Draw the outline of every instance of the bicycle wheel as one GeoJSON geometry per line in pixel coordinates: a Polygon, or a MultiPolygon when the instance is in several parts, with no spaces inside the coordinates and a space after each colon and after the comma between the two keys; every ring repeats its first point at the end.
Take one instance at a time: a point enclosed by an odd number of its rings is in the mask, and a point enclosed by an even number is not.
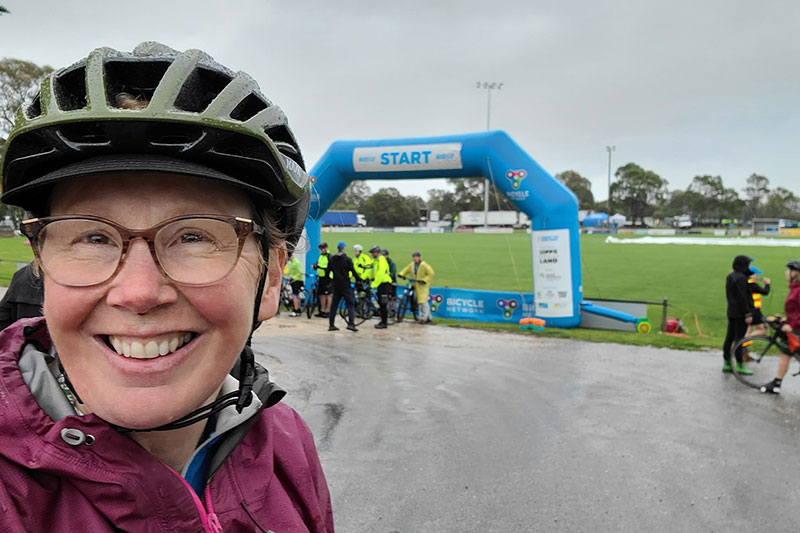
{"type": "Polygon", "coordinates": [[[414,322],[418,320],[418,306],[415,295],[414,296],[410,301],[409,304],[409,309],[413,318],[414,322]]]}
{"type": "Polygon", "coordinates": [[[356,304],[355,311],[355,325],[357,326],[362,324],[372,316],[372,309],[370,303],[365,299],[359,299],[356,304]]]}
{"type": "Polygon", "coordinates": [[[308,319],[312,317],[316,303],[315,293],[313,292],[307,292],[305,307],[305,311],[308,319]]]}
{"type": "Polygon", "coordinates": [[[405,294],[400,298],[397,309],[396,314],[396,322],[399,323],[404,319],[408,306],[409,299],[407,294],[405,294]]]}
{"type": "Polygon", "coordinates": [[[397,315],[397,311],[399,303],[397,296],[393,296],[389,298],[388,304],[388,322],[391,324],[398,322],[397,315]]]}
{"type": "Polygon", "coordinates": [[[731,356],[731,367],[736,378],[743,384],[753,388],[759,388],[776,377],[778,365],[782,351],[776,339],[766,336],[752,336],[740,340],[732,349],[733,354],[741,348],[744,367],[748,369],[753,374],[742,373],[742,369],[735,361],[735,357],[731,356]]]}

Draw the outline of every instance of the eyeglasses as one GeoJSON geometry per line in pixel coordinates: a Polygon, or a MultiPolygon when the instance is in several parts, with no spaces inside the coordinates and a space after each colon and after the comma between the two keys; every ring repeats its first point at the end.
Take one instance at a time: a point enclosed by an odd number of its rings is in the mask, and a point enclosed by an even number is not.
{"type": "Polygon", "coordinates": [[[151,253],[163,274],[176,283],[187,285],[209,285],[221,280],[231,272],[238,261],[246,238],[251,233],[263,235],[267,230],[250,220],[238,217],[210,215],[190,215],[171,218],[145,230],[133,230],[101,217],[79,215],[75,216],[58,216],[26,220],[21,223],[21,231],[30,240],[36,259],[47,275],[60,285],[79,287],[101,284],[115,276],[121,267],[133,239],[140,238],[147,242],[151,253]]]}

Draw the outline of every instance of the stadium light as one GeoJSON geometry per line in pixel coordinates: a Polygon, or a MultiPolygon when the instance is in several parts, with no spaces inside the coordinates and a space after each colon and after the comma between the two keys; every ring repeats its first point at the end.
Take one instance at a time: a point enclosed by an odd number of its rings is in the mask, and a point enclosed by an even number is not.
{"type": "MultiPolygon", "coordinates": [[[[478,81],[476,87],[479,89],[487,89],[487,124],[486,128],[488,132],[490,129],[491,93],[492,89],[501,90],[504,82],[482,82],[478,81]]],[[[488,228],[488,217],[489,195],[488,179],[485,179],[484,184],[484,227],[488,228]]]]}
{"type": "Polygon", "coordinates": [[[609,219],[611,216],[611,193],[610,189],[611,185],[611,154],[615,149],[615,145],[607,145],[606,150],[608,153],[608,213],[609,219]]]}

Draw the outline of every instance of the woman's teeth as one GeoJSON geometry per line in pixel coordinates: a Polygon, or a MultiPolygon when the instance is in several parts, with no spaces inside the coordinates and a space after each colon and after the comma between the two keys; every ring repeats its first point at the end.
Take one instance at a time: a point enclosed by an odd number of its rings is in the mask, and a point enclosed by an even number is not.
{"type": "Polygon", "coordinates": [[[124,341],[115,336],[108,336],[109,343],[117,353],[126,357],[141,359],[148,359],[166,355],[175,351],[187,343],[192,339],[192,334],[187,332],[185,333],[178,333],[170,337],[147,341],[124,341]]]}

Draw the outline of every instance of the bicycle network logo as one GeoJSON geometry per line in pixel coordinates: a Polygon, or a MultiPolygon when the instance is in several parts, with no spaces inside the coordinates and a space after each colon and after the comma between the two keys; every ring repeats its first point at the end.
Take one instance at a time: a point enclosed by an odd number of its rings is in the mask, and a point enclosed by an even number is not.
{"type": "Polygon", "coordinates": [[[511,299],[507,300],[503,299],[497,299],[497,305],[503,312],[504,318],[509,319],[511,318],[513,314],[515,309],[519,306],[518,300],[511,299]]]}
{"type": "Polygon", "coordinates": [[[511,180],[511,185],[514,190],[519,189],[522,180],[526,178],[527,174],[526,170],[522,169],[517,170],[508,170],[506,174],[507,179],[511,180]]]}
{"type": "Polygon", "coordinates": [[[432,294],[429,296],[430,308],[431,313],[435,313],[437,310],[439,305],[444,299],[442,295],[434,295],[432,294]]]}

